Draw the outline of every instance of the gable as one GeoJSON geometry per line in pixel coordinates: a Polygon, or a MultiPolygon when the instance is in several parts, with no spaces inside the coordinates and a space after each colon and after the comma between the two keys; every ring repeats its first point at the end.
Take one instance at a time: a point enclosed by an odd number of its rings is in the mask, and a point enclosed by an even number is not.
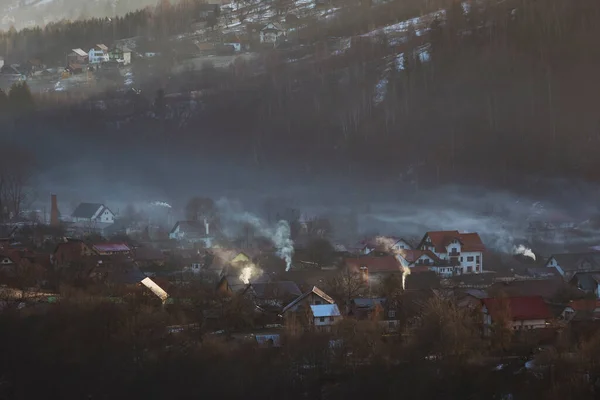
{"type": "Polygon", "coordinates": [[[240,263],[249,262],[251,261],[249,257],[242,252],[243,253],[240,253],[231,260],[231,263],[240,263]]]}
{"type": "Polygon", "coordinates": [[[74,218],[80,218],[91,219],[103,209],[106,208],[103,204],[97,203],[80,203],[77,208],[73,211],[72,216],[74,218]]]}

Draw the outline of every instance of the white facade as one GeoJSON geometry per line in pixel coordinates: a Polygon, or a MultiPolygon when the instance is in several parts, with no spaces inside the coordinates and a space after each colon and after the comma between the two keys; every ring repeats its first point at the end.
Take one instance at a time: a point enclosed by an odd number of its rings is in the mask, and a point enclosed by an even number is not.
{"type": "Polygon", "coordinates": [[[453,273],[458,274],[477,274],[483,272],[483,251],[472,252],[462,251],[462,244],[458,238],[452,240],[449,244],[444,247],[444,251],[440,252],[439,253],[429,237],[426,237],[424,242],[421,247],[422,250],[429,250],[442,260],[451,263],[453,267],[453,273]]]}
{"type": "Polygon", "coordinates": [[[110,224],[114,223],[115,216],[110,209],[104,206],[100,206],[94,213],[91,218],[77,217],[73,217],[73,222],[96,222],[110,224]]]}
{"type": "Polygon", "coordinates": [[[109,60],[109,56],[108,52],[96,47],[91,49],[88,53],[89,61],[90,64],[97,64],[110,61],[109,60]]]}

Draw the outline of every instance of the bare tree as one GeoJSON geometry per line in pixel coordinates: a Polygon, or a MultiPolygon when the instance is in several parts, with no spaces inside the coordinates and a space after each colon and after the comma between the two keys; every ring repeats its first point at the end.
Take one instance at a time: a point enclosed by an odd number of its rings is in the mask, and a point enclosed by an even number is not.
{"type": "Polygon", "coordinates": [[[32,200],[32,193],[29,186],[32,175],[33,165],[32,155],[10,144],[5,144],[1,145],[0,156],[0,219],[13,216],[19,215],[24,207],[32,200]]]}
{"type": "Polygon", "coordinates": [[[337,301],[347,305],[350,301],[350,300],[363,294],[367,291],[368,286],[363,274],[359,271],[354,271],[349,268],[344,268],[341,272],[326,283],[326,292],[330,294],[337,301]]]}

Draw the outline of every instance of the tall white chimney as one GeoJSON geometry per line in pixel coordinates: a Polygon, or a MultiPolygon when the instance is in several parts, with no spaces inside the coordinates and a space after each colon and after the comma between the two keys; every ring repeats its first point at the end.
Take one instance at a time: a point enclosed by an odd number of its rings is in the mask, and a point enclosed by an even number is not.
{"type": "Polygon", "coordinates": [[[204,220],[205,230],[206,236],[209,236],[210,232],[209,231],[209,224],[206,218],[204,220]]]}

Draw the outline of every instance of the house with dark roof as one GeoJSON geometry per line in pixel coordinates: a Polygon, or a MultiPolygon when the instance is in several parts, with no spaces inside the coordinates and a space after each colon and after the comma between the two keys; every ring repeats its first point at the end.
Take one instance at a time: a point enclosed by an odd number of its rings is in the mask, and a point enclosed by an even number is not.
{"type": "Polygon", "coordinates": [[[417,248],[424,251],[430,251],[441,260],[445,261],[452,265],[454,274],[477,274],[483,272],[483,256],[486,249],[480,237],[477,233],[460,233],[457,231],[432,231],[426,233],[417,248]]]}
{"type": "Polygon", "coordinates": [[[541,296],[524,296],[520,297],[507,297],[487,298],[482,300],[482,309],[484,324],[484,333],[489,334],[494,323],[507,323],[509,328],[516,331],[547,328],[552,317],[552,314],[549,307],[541,296]]]}
{"type": "Polygon", "coordinates": [[[99,203],[80,203],[76,209],[72,212],[72,218],[74,222],[95,222],[107,224],[113,224],[115,219],[115,214],[107,207],[103,204],[99,203]]]}
{"type": "Polygon", "coordinates": [[[206,248],[211,247],[213,238],[210,231],[210,224],[206,221],[177,221],[169,234],[169,238],[178,241],[185,241],[193,243],[203,243],[206,248]]]}
{"type": "Polygon", "coordinates": [[[487,291],[490,293],[502,294],[510,297],[531,296],[539,296],[547,300],[550,300],[556,297],[566,286],[565,282],[561,279],[555,278],[549,279],[536,279],[520,280],[496,282],[489,287],[487,291]]]}
{"type": "Polygon", "coordinates": [[[548,268],[554,268],[566,281],[570,281],[574,274],[578,272],[600,272],[600,252],[589,252],[587,253],[578,253],[554,254],[548,259],[545,265],[548,268]]]}
{"type": "Polygon", "coordinates": [[[588,294],[593,294],[595,298],[600,299],[600,271],[598,272],[576,272],[573,276],[569,282],[569,284],[588,294]]]}
{"type": "Polygon", "coordinates": [[[348,317],[354,318],[358,320],[373,320],[378,321],[383,329],[388,332],[393,332],[397,330],[399,324],[398,317],[398,309],[397,305],[393,304],[385,298],[355,298],[350,301],[348,317]]]}
{"type": "Polygon", "coordinates": [[[291,281],[276,281],[274,282],[251,282],[248,290],[257,305],[263,308],[273,308],[281,311],[284,305],[303,295],[296,283],[291,281]]]}
{"type": "Polygon", "coordinates": [[[365,279],[368,280],[376,276],[388,275],[395,273],[402,273],[402,266],[399,260],[394,256],[390,254],[379,254],[375,255],[372,253],[365,256],[346,258],[344,260],[345,267],[349,269],[353,272],[358,272],[362,273],[365,279]]]}
{"type": "Polygon", "coordinates": [[[334,300],[323,291],[314,286],[311,290],[299,296],[285,307],[282,312],[285,328],[292,334],[297,334],[308,331],[315,330],[329,330],[332,325],[341,319],[341,314],[334,300]]]}

